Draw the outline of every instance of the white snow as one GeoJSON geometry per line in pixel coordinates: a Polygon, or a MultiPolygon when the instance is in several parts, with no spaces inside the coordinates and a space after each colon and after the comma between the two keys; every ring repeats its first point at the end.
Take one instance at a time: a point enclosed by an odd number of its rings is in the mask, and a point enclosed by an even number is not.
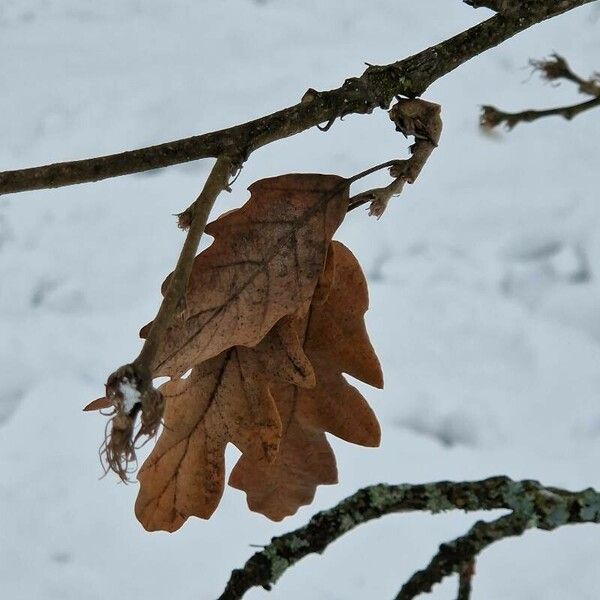
{"type": "Polygon", "coordinates": [[[129,414],[136,404],[141,403],[141,394],[133,382],[126,378],[123,378],[119,384],[119,390],[123,398],[122,407],[124,413],[129,414]]]}
{"type": "MultiPolygon", "coordinates": [[[[271,537],[305,523],[311,515],[369,483],[477,478],[503,474],[576,489],[600,485],[600,209],[597,172],[600,113],[591,111],[569,122],[551,118],[487,136],[477,129],[478,106],[490,103],[509,110],[565,104],[582,99],[571,85],[548,86],[522,68],[529,59],[560,51],[583,76],[600,68],[599,10],[594,4],[534,28],[465,65],[433,85],[425,97],[443,106],[444,130],[441,143],[415,185],[407,186],[379,222],[360,211],[352,212],[336,236],[356,252],[369,278],[371,297],[368,326],[384,367],[385,391],[361,387],[382,421],[383,443],[380,449],[362,449],[334,440],[341,484],[320,489],[314,504],[278,525],[247,511],[243,494],[229,488],[211,521],[192,520],[175,535],[145,533],[132,514],[137,485],[122,486],[102,474],[96,451],[103,437],[105,417],[80,410],[101,392],[108,374],[138,354],[138,329],[153,317],[160,300],[160,284],[173,265],[184,237],[173,218],[196,197],[210,160],[95,184],[0,197],[0,472],[0,597],[13,600],[178,599],[217,598],[230,573],[271,537]]],[[[266,114],[299,101],[307,88],[330,89],[362,71],[365,62],[381,65],[416,52],[489,16],[456,0],[299,1],[87,0],[2,0],[0,7],[0,170],[98,155],[213,130],[266,114]]],[[[412,572],[426,564],[441,542],[464,533],[475,520],[492,515],[402,515],[363,526],[286,573],[271,592],[253,590],[248,600],[391,598],[412,572]]],[[[478,561],[473,600],[599,598],[599,527],[578,526],[551,533],[536,532],[492,546],[478,561]]],[[[388,159],[407,157],[407,144],[381,111],[369,116],[349,116],[325,134],[316,129],[265,148],[252,155],[230,193],[219,200],[216,214],[245,202],[251,181],[288,172],[320,172],[350,175],[388,159]]],[[[435,588],[434,599],[455,598],[455,580],[435,588]]],[[[382,174],[364,182],[366,188],[384,180],[382,174]]],[[[226,458],[230,467],[237,455],[232,448],[226,458]]]]}

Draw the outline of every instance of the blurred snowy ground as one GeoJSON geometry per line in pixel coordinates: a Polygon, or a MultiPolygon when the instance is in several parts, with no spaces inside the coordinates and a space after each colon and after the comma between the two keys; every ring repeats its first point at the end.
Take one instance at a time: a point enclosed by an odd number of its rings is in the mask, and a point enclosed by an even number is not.
{"type": "MultiPolygon", "coordinates": [[[[477,129],[478,104],[493,103],[509,111],[578,101],[571,86],[553,87],[528,78],[527,59],[559,51],[584,75],[600,68],[599,10],[593,5],[537,27],[468,64],[431,87],[426,98],[442,103],[445,125],[442,142],[418,183],[393,202],[381,222],[353,212],[337,236],[357,253],[369,277],[372,301],[368,324],[384,366],[386,390],[365,392],[383,423],[383,446],[372,451],[334,441],[342,484],[319,490],[315,503],[279,525],[247,512],[242,493],[229,489],[211,522],[192,520],[176,535],[146,534],[132,516],[136,486],[117,485],[111,476],[101,481],[96,451],[105,425],[101,416],[80,413],[82,405],[101,394],[107,373],[137,354],[139,327],[153,316],[159,301],[159,284],[174,262],[183,237],[171,216],[187,206],[200,187],[209,161],[95,184],[0,198],[0,470],[0,597],[15,600],[49,599],[216,598],[231,571],[272,536],[304,523],[311,514],[369,483],[476,478],[502,473],[572,488],[600,487],[600,211],[598,201],[599,113],[590,111],[570,123],[554,118],[484,137],[477,129]]],[[[108,153],[208,131],[260,116],[298,101],[307,88],[327,89],[362,71],[364,62],[386,63],[429,46],[488,16],[452,0],[347,2],[140,0],[2,0],[0,7],[0,167],[6,169],[108,153]]],[[[440,542],[463,533],[475,517],[449,514],[389,517],[346,536],[320,557],[310,557],[286,574],[268,597],[295,599],[389,598],[415,569],[424,566],[440,542]]],[[[564,529],[550,535],[537,532],[492,547],[479,562],[473,599],[600,598],[598,527],[564,529]]],[[[258,178],[294,171],[351,174],[381,161],[406,154],[406,145],[383,113],[347,118],[325,135],[315,130],[265,148],[253,155],[220,211],[245,202],[247,185],[258,178]]],[[[436,588],[434,598],[454,598],[454,580],[436,588]]],[[[266,598],[268,593],[255,589],[247,598],[266,598]]]]}

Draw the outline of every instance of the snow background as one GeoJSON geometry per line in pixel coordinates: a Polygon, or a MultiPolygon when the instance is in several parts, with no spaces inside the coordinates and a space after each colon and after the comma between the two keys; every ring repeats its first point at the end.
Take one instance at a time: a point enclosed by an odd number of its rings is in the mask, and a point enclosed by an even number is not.
{"type": "MultiPolygon", "coordinates": [[[[580,101],[577,91],[565,83],[557,88],[528,77],[527,60],[558,51],[584,76],[600,68],[599,8],[592,5],[536,27],[455,71],[432,86],[426,98],[443,104],[444,132],[441,144],[415,186],[409,186],[378,222],[355,210],[336,236],[358,255],[370,280],[371,304],[367,322],[386,375],[385,391],[364,390],[383,425],[383,447],[372,451],[333,440],[342,483],[319,489],[315,503],[278,525],[246,510],[244,494],[229,488],[210,522],[192,519],[176,535],[145,533],[132,514],[137,485],[118,485],[111,476],[101,480],[97,452],[105,426],[101,416],[81,413],[82,405],[102,394],[106,375],[138,354],[137,331],[157,310],[161,280],[171,269],[183,238],[171,215],[185,208],[199,191],[210,160],[95,184],[0,197],[0,577],[0,597],[21,600],[217,598],[230,573],[271,537],[305,523],[310,515],[369,483],[478,478],[502,473],[575,489],[600,485],[600,206],[598,202],[598,112],[587,112],[570,123],[552,118],[487,137],[477,129],[478,106],[489,102],[509,111],[580,101]]],[[[133,0],[0,0],[0,168],[7,169],[109,153],[209,131],[251,119],[297,102],[307,88],[328,89],[363,71],[363,62],[385,64],[438,42],[488,16],[453,0],[320,2],[316,0],[251,1],[133,0]]],[[[352,532],[329,548],[323,557],[309,557],[285,574],[271,593],[254,589],[247,598],[327,599],[392,597],[412,572],[425,565],[440,543],[465,532],[477,515],[393,515],[352,532]]],[[[599,528],[579,525],[550,534],[537,532],[492,546],[478,562],[473,599],[599,598],[599,528]]],[[[230,195],[218,201],[220,212],[245,202],[247,186],[256,179],[294,171],[351,174],[390,158],[406,156],[406,145],[381,111],[374,115],[349,117],[326,133],[311,131],[260,150],[248,162],[230,195]]],[[[455,598],[455,580],[436,587],[432,598],[455,598]]]]}

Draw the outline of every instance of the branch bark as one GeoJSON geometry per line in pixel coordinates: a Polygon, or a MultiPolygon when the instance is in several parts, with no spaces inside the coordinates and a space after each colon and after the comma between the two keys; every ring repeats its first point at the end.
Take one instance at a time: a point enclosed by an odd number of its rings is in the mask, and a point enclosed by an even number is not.
{"type": "Polygon", "coordinates": [[[227,129],[136,150],[100,157],[0,173],[0,195],[102,180],[108,178],[146,171],[224,154],[245,158],[253,151],[267,144],[296,134],[322,123],[331,124],[337,118],[350,114],[367,114],[378,108],[387,108],[395,96],[419,97],[436,80],[452,71],[465,62],[535,24],[597,0],[525,0],[519,3],[519,8],[493,17],[445,41],[410,57],[385,66],[369,66],[361,76],[348,79],[339,88],[321,93],[310,89],[298,104],[264,117],[227,129]]]}
{"type": "Polygon", "coordinates": [[[511,0],[463,0],[464,3],[474,8],[487,8],[494,11],[499,12],[505,10],[511,4],[511,0]]]}
{"type": "Polygon", "coordinates": [[[328,545],[359,525],[388,514],[411,511],[427,511],[433,513],[456,509],[468,511],[507,509],[513,513],[490,523],[478,522],[465,536],[442,546],[428,567],[414,575],[402,589],[397,598],[405,600],[425,591],[448,574],[458,572],[470,563],[479,552],[494,542],[510,536],[519,535],[529,528],[552,530],[563,525],[579,523],[600,523],[600,493],[592,489],[575,492],[544,486],[538,482],[529,480],[515,482],[508,477],[501,476],[479,481],[467,482],[442,482],[414,485],[407,484],[395,485],[380,484],[360,490],[331,509],[315,514],[306,526],[271,540],[270,544],[252,556],[241,569],[234,570],[220,600],[239,600],[250,588],[260,586],[270,589],[286,570],[310,553],[322,553],[328,545]]]}

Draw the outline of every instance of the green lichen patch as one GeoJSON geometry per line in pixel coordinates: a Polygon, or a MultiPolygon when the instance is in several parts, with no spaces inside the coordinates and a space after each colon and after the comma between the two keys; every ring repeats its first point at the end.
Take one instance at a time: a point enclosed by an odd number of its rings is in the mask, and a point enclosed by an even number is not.
{"type": "Polygon", "coordinates": [[[600,522],[600,493],[590,488],[581,492],[579,501],[581,506],[580,511],[580,516],[582,520],[596,523],[600,522]]]}
{"type": "Polygon", "coordinates": [[[507,481],[502,496],[508,507],[514,511],[529,517],[533,515],[535,507],[532,499],[525,488],[522,482],[507,481]]]}
{"type": "Polygon", "coordinates": [[[290,551],[294,553],[303,548],[309,547],[310,545],[308,541],[300,537],[293,535],[286,540],[286,545],[290,551]]]}
{"type": "Polygon", "coordinates": [[[279,554],[278,550],[275,546],[271,545],[264,548],[263,554],[270,564],[270,582],[274,583],[277,581],[290,565],[290,562],[279,554]]]}
{"type": "Polygon", "coordinates": [[[427,509],[434,514],[445,511],[454,509],[455,505],[449,500],[446,494],[442,493],[436,484],[427,484],[424,486],[427,497],[427,509]]]}
{"type": "Polygon", "coordinates": [[[406,492],[413,487],[410,485],[406,484],[391,486],[380,484],[371,487],[367,489],[369,505],[376,510],[383,510],[391,506],[397,505],[403,501],[406,495],[406,492]]]}

